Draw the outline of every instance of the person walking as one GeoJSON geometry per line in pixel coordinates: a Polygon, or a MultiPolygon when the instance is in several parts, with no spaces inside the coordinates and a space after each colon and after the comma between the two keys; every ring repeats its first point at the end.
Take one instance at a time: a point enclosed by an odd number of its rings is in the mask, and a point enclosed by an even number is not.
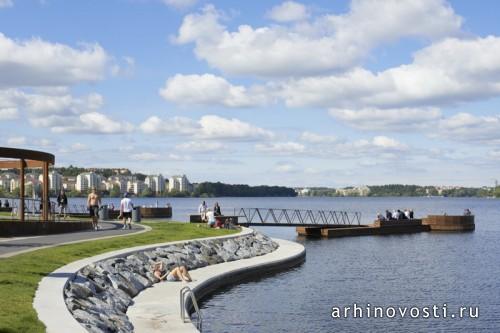
{"type": "Polygon", "coordinates": [[[60,212],[59,215],[62,216],[64,211],[64,216],[62,217],[66,218],[68,201],[67,197],[63,188],[61,190],[57,198],[57,203],[59,207],[60,212]]]}
{"type": "Polygon", "coordinates": [[[127,220],[128,222],[128,228],[132,230],[132,216],[133,204],[130,198],[128,193],[125,193],[123,198],[120,203],[120,216],[122,217],[123,221],[123,230],[126,229],[127,225],[127,220]]]}
{"type": "Polygon", "coordinates": [[[99,229],[98,222],[99,207],[101,203],[101,199],[97,192],[96,188],[94,187],[93,187],[91,192],[88,196],[87,202],[87,206],[89,211],[89,214],[92,219],[92,223],[95,231],[99,229]]]}

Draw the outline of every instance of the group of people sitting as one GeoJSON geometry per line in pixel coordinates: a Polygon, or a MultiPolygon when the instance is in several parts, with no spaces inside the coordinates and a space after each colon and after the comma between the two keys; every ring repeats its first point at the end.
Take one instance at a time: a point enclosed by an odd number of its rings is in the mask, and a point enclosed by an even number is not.
{"type": "Polygon", "coordinates": [[[377,215],[377,220],[381,221],[394,220],[410,220],[414,218],[414,213],[412,209],[404,209],[403,211],[399,209],[395,209],[391,211],[386,209],[385,216],[383,214],[379,213],[377,215]]]}
{"type": "Polygon", "coordinates": [[[200,204],[198,211],[201,217],[201,221],[205,223],[210,227],[217,228],[228,228],[232,226],[233,222],[232,218],[224,218],[221,212],[220,205],[216,201],[213,209],[209,209],[205,201],[200,204]]]}

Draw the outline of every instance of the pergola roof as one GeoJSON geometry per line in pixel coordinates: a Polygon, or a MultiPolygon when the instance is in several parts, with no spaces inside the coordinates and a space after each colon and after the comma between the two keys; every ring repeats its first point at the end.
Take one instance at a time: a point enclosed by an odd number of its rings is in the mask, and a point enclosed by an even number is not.
{"type": "MultiPolygon", "coordinates": [[[[0,147],[0,158],[7,158],[11,159],[24,160],[25,164],[24,166],[29,168],[34,167],[43,167],[43,162],[47,162],[53,165],[55,162],[55,156],[49,153],[38,151],[23,149],[19,149],[4,147],[0,147]]],[[[19,161],[5,160],[0,160],[0,168],[19,168],[20,166],[19,161]]]]}

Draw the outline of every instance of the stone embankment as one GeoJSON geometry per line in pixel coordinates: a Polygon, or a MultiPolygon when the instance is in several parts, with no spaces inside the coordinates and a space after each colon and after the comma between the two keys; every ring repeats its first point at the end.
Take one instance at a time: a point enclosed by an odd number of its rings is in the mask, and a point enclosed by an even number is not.
{"type": "Polygon", "coordinates": [[[259,256],[272,252],[278,248],[278,244],[263,234],[256,232],[235,238],[200,240],[165,246],[107,259],[85,266],[67,283],[64,289],[64,295],[66,304],[73,317],[90,332],[133,332],[134,328],[126,315],[127,309],[132,303],[135,296],[158,281],[153,275],[151,267],[155,262],[162,261],[168,270],[178,265],[184,265],[190,270],[220,263],[227,262],[259,256]]]}

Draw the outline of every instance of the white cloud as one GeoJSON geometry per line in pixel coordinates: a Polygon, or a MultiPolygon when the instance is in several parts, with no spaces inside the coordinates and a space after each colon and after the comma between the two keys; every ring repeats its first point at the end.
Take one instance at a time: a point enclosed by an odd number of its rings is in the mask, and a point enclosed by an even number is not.
{"type": "Polygon", "coordinates": [[[333,146],[330,150],[324,150],[318,151],[318,153],[327,156],[339,155],[345,157],[352,157],[356,158],[361,157],[374,156],[378,158],[396,158],[400,153],[409,149],[407,145],[400,142],[392,138],[384,136],[377,136],[369,140],[363,139],[347,142],[343,142],[333,146]]]}
{"type": "Polygon", "coordinates": [[[269,139],[274,137],[273,133],[269,131],[252,125],[235,118],[230,119],[221,117],[214,115],[206,115],[201,118],[199,122],[201,126],[202,130],[201,136],[207,138],[219,138],[252,139],[269,139]]]}
{"type": "Polygon", "coordinates": [[[74,143],[69,146],[64,146],[59,149],[59,153],[72,153],[81,152],[89,150],[89,147],[85,144],[84,144],[77,142],[78,143],[74,143]]]}
{"type": "Polygon", "coordinates": [[[153,161],[158,160],[162,157],[159,154],[147,152],[142,152],[144,153],[131,154],[130,156],[133,160],[142,161],[153,161]]]}
{"type": "Polygon", "coordinates": [[[273,20],[280,22],[286,22],[301,21],[307,19],[309,15],[307,8],[302,4],[297,2],[291,1],[286,1],[279,5],[274,7],[269,11],[267,16],[273,20]]]}
{"type": "Polygon", "coordinates": [[[21,41],[11,39],[0,32],[0,73],[0,87],[41,86],[59,86],[70,85],[81,82],[96,81],[104,78],[110,58],[102,47],[97,44],[83,44],[77,49],[63,44],[47,42],[39,38],[21,41]]]}
{"type": "Polygon", "coordinates": [[[301,154],[306,151],[306,147],[302,144],[294,142],[277,142],[279,143],[259,144],[255,145],[256,151],[260,152],[280,155],[297,154],[301,154]]]}
{"type": "Polygon", "coordinates": [[[169,119],[163,120],[156,116],[151,116],[142,123],[141,122],[140,128],[144,133],[149,134],[165,134],[169,133],[185,135],[191,135],[196,133],[200,129],[199,124],[192,120],[188,118],[182,117],[176,117],[169,119]]]}
{"type": "Polygon", "coordinates": [[[488,155],[491,158],[496,160],[500,160],[500,151],[498,150],[492,150],[494,151],[490,151],[488,155]]]}
{"type": "Polygon", "coordinates": [[[316,144],[327,143],[332,143],[337,141],[338,140],[335,136],[327,135],[322,135],[306,131],[301,134],[301,135],[300,139],[303,141],[316,144]]]}
{"type": "Polygon", "coordinates": [[[45,147],[50,147],[54,146],[54,144],[51,140],[44,138],[39,138],[41,139],[36,139],[35,138],[34,143],[36,146],[45,147]]]}
{"type": "Polygon", "coordinates": [[[191,157],[186,155],[170,154],[168,155],[168,159],[176,161],[187,161],[191,160],[191,157]]]}
{"type": "Polygon", "coordinates": [[[198,153],[208,153],[219,152],[223,150],[227,152],[227,148],[223,144],[219,142],[212,142],[192,141],[182,143],[175,146],[176,150],[193,152],[198,153]]]}
{"type": "Polygon", "coordinates": [[[17,136],[15,137],[11,137],[7,139],[7,143],[8,145],[17,146],[21,146],[26,144],[27,142],[27,138],[24,136],[17,136]]]}
{"type": "Polygon", "coordinates": [[[117,76],[122,76],[127,77],[132,76],[135,70],[135,59],[129,56],[124,56],[119,63],[118,61],[111,67],[111,71],[112,75],[117,76]]]}
{"type": "Polygon", "coordinates": [[[500,144],[500,115],[488,116],[476,116],[469,113],[460,113],[441,120],[437,131],[431,134],[434,136],[444,137],[454,141],[459,141],[471,143],[475,143],[479,142],[493,144],[500,144]]]}
{"type": "Polygon", "coordinates": [[[0,8],[3,8],[12,7],[14,4],[12,0],[0,0],[0,8]]]}
{"type": "Polygon", "coordinates": [[[329,114],[336,119],[353,127],[362,130],[375,130],[406,131],[409,129],[416,129],[425,130],[431,125],[435,125],[441,118],[441,111],[436,108],[411,108],[389,109],[367,108],[357,110],[347,109],[330,109],[329,114]]]}
{"type": "Polygon", "coordinates": [[[295,166],[295,165],[288,163],[279,163],[275,166],[274,171],[281,173],[293,173],[298,171],[295,166]]]}
{"type": "Polygon", "coordinates": [[[211,5],[206,6],[201,13],[188,14],[184,19],[176,39],[179,44],[195,43],[195,53],[198,58],[207,61],[209,65],[229,74],[268,77],[300,76],[315,74],[323,74],[328,71],[343,70],[356,64],[361,60],[374,48],[383,43],[393,41],[406,36],[422,37],[432,39],[455,34],[459,31],[462,21],[443,0],[406,1],[396,0],[386,1],[358,0],[351,3],[350,11],[343,15],[324,15],[298,25],[289,26],[275,25],[255,28],[248,25],[240,25],[236,31],[229,31],[220,22],[223,15],[211,5]]]}
{"type": "Polygon", "coordinates": [[[184,75],[178,74],[166,80],[166,86],[158,91],[162,97],[167,100],[178,104],[191,105],[205,105],[233,107],[251,107],[265,104],[267,101],[266,93],[259,88],[248,89],[243,86],[237,86],[230,84],[226,79],[211,74],[195,75],[184,75]]]}
{"type": "Polygon", "coordinates": [[[19,113],[16,107],[8,107],[4,108],[0,107],[0,120],[13,120],[18,118],[19,117],[19,113]]]}
{"type": "Polygon", "coordinates": [[[113,120],[104,114],[96,112],[82,113],[76,120],[66,125],[60,124],[52,127],[51,130],[56,133],[82,133],[105,134],[117,134],[129,132],[133,130],[133,125],[127,122],[113,120]]]}
{"type": "Polygon", "coordinates": [[[30,123],[33,127],[49,127],[53,132],[60,133],[72,132],[83,133],[103,133],[108,134],[128,132],[132,130],[132,125],[123,121],[115,121],[104,114],[96,111],[102,107],[104,102],[102,96],[94,93],[81,97],[75,97],[67,93],[67,89],[40,89],[35,93],[26,93],[18,89],[7,89],[5,90],[0,90],[0,110],[3,105],[11,105],[23,111],[23,115],[30,123]]]}
{"type": "Polygon", "coordinates": [[[197,122],[188,118],[181,117],[177,117],[170,119],[163,120],[155,116],[148,118],[140,125],[140,129],[145,133],[150,134],[167,134],[192,135],[196,138],[201,139],[240,139],[245,140],[268,139],[274,137],[274,133],[234,118],[230,119],[214,115],[205,115],[197,122]]]}
{"type": "Polygon", "coordinates": [[[463,39],[449,38],[431,45],[415,53],[411,64],[400,66],[376,73],[358,67],[348,72],[337,75],[304,78],[296,80],[291,80],[284,84],[282,95],[287,105],[292,107],[313,106],[343,108],[361,107],[398,108],[420,106],[452,105],[462,102],[482,99],[500,95],[500,58],[496,55],[500,54],[500,38],[491,36],[484,38],[463,39]]]}
{"type": "Polygon", "coordinates": [[[405,150],[407,149],[407,146],[403,144],[392,138],[391,138],[384,136],[377,136],[373,138],[373,142],[372,142],[374,146],[379,147],[384,149],[405,150]]]}
{"type": "Polygon", "coordinates": [[[194,5],[197,3],[197,0],[162,0],[163,3],[168,6],[173,7],[177,9],[185,9],[194,5]]]}
{"type": "Polygon", "coordinates": [[[52,95],[30,94],[24,94],[24,100],[25,108],[34,114],[40,115],[47,114],[64,114],[68,115],[73,114],[73,115],[101,108],[104,102],[101,95],[93,93],[81,98],[76,98],[73,96],[68,94],[62,95],[52,95]]]}

